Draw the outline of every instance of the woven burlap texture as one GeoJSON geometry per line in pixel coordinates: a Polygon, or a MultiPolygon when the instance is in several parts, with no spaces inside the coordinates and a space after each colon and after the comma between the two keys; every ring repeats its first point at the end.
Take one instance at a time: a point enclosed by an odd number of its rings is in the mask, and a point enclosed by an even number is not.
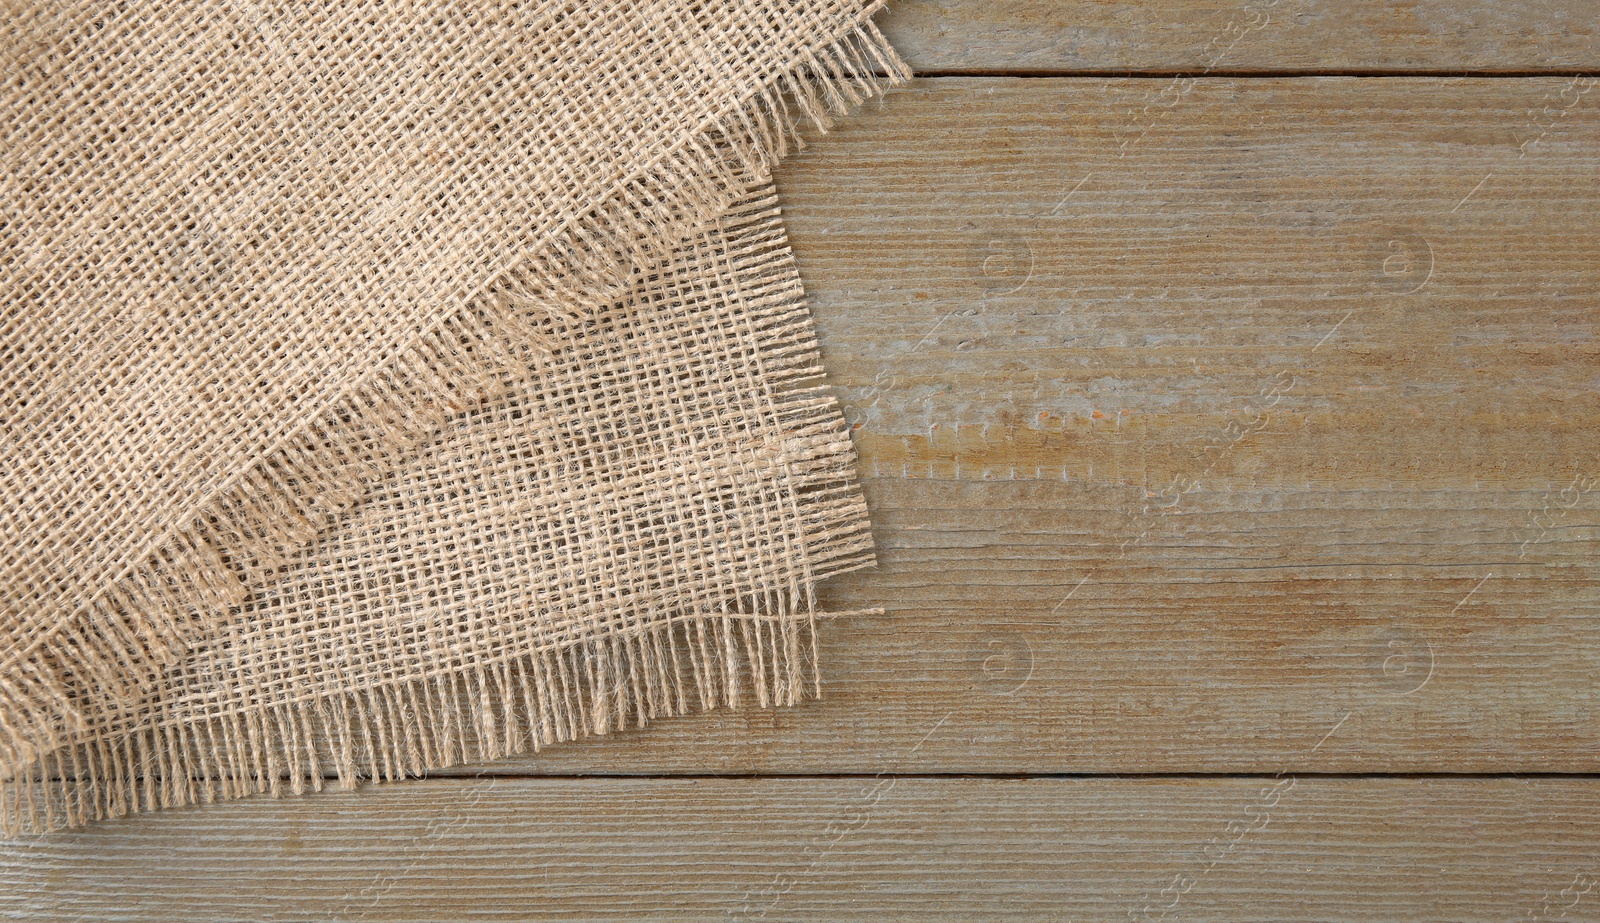
{"type": "Polygon", "coordinates": [[[798,699],[815,580],[868,559],[865,524],[836,410],[818,395],[795,397],[791,379],[816,374],[805,314],[769,194],[734,204],[786,151],[801,119],[822,123],[907,73],[870,22],[878,2],[771,2],[412,5],[39,5],[4,24],[6,129],[3,213],[0,515],[0,763],[17,816],[65,807],[50,823],[289,784],[317,784],[326,765],[347,779],[401,774],[514,747],[607,730],[623,720],[722,702],[743,686],[766,702],[798,699]],[[758,339],[715,351],[740,324],[758,339]],[[601,340],[620,322],[635,353],[601,340]]]}
{"type": "Polygon", "coordinates": [[[453,419],[316,542],[252,592],[240,619],[222,623],[163,677],[158,693],[131,710],[84,702],[89,727],[23,782],[5,786],[6,814],[32,828],[252,792],[320,788],[325,767],[343,779],[390,778],[605,731],[647,718],[728,703],[792,704],[816,689],[812,590],[817,580],[871,562],[871,544],[844,419],[824,388],[810,321],[770,187],[757,190],[661,264],[637,275],[633,293],[592,320],[560,329],[570,345],[546,357],[531,351],[522,373],[507,376],[502,396],[453,419]]]}

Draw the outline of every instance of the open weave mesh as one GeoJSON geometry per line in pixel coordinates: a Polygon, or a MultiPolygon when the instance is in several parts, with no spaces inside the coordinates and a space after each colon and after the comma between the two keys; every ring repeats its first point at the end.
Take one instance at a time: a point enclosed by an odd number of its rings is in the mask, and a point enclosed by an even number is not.
{"type": "Polygon", "coordinates": [[[815,581],[872,561],[866,511],[854,481],[852,448],[838,406],[814,381],[822,374],[808,314],[770,187],[764,185],[659,265],[636,275],[632,294],[590,320],[561,328],[570,345],[548,357],[530,349],[523,370],[506,376],[501,397],[454,418],[316,542],[252,591],[241,618],[221,624],[163,677],[159,693],[129,710],[85,702],[90,728],[42,763],[31,784],[9,785],[7,814],[40,826],[254,791],[319,787],[325,767],[347,780],[401,775],[605,731],[632,721],[747,699],[763,704],[795,704],[817,683],[812,639],[815,581]]]}
{"type": "MultiPolygon", "coordinates": [[[[800,120],[827,121],[907,73],[868,19],[881,3],[861,0],[753,0],[443,3],[80,3],[25,4],[0,24],[0,159],[0,739],[0,777],[15,783],[69,775],[76,821],[137,803],[179,800],[190,769],[226,794],[319,777],[318,745],[345,778],[413,772],[466,755],[448,742],[470,717],[481,755],[504,751],[516,737],[509,699],[490,709],[489,695],[523,695],[533,743],[607,730],[621,719],[727,700],[743,682],[763,700],[795,701],[815,579],[866,560],[865,514],[849,483],[848,444],[827,401],[783,390],[816,371],[803,309],[769,194],[730,207],[786,152],[800,120]],[[656,656],[692,630],[703,655],[656,656]],[[454,683],[483,701],[446,703],[454,683]]],[[[11,805],[23,813],[40,807],[33,785],[10,786],[11,805]]]]}

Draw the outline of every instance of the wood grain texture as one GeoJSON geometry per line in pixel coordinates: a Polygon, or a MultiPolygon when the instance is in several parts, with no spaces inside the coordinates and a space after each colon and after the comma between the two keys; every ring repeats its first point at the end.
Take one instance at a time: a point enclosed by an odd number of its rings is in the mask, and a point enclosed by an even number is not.
{"type": "Polygon", "coordinates": [[[1495,921],[1593,918],[1596,900],[1593,844],[1600,841],[1600,790],[1590,783],[1561,780],[1337,780],[1310,778],[1179,780],[941,780],[867,778],[820,780],[495,780],[420,783],[299,801],[250,802],[155,815],[0,847],[0,917],[13,919],[420,921],[425,920],[1100,920],[1495,921]]]}
{"type": "Polygon", "coordinates": [[[1600,314],[1600,229],[1600,120],[1587,96],[1548,131],[1526,135],[1528,108],[1568,84],[1561,80],[1205,80],[1128,145],[1127,115],[1160,81],[944,80],[925,82],[830,138],[784,171],[779,182],[831,370],[856,424],[882,565],[831,586],[825,601],[835,609],[886,608],[885,616],[838,620],[823,629],[824,701],[798,709],[688,718],[514,762],[520,772],[693,772],[1594,771],[1600,768],[1600,314]]]}
{"type": "Polygon", "coordinates": [[[1412,71],[1497,73],[1600,70],[1600,18],[1590,3],[1553,0],[1408,0],[1398,3],[1373,0],[1166,0],[1156,3],[1127,0],[894,0],[884,20],[885,32],[919,72],[1008,72],[1097,74],[1142,71],[1223,74],[1244,71],[1326,71],[1384,73],[1412,71]]]}

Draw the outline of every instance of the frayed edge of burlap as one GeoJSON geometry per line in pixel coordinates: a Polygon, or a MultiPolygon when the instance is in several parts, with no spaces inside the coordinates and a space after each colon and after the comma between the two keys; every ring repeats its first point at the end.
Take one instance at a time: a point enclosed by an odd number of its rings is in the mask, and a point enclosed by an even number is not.
{"type": "Polygon", "coordinates": [[[815,582],[874,564],[867,509],[852,484],[856,462],[836,404],[807,388],[795,388],[780,399],[779,416],[788,432],[785,453],[802,528],[806,579],[744,598],[723,611],[684,613],[651,623],[567,638],[535,652],[494,658],[440,674],[211,716],[173,720],[73,743],[46,756],[23,775],[0,779],[0,827],[7,836],[38,833],[156,809],[220,802],[256,795],[284,796],[324,790],[331,782],[349,790],[366,781],[396,781],[443,769],[540,750],[545,746],[644,726],[649,720],[747,704],[764,708],[790,706],[821,696],[816,630],[815,582]]]}
{"type": "Polygon", "coordinates": [[[83,728],[83,716],[70,704],[74,688],[129,701],[151,690],[162,668],[177,660],[196,621],[223,613],[244,601],[249,575],[270,571],[364,495],[366,485],[434,432],[450,415],[489,396],[515,345],[551,350],[548,320],[571,321],[562,308],[584,315],[615,301],[636,268],[666,254],[693,229],[732,205],[751,177],[767,175],[792,147],[803,147],[799,129],[808,122],[824,132],[856,106],[911,78],[910,70],[871,20],[884,3],[867,6],[854,26],[798,59],[743,99],[735,99],[707,127],[570,227],[536,257],[525,258],[492,286],[492,291],[426,334],[370,380],[207,503],[200,518],[171,535],[159,552],[0,671],[0,773],[24,766],[83,728]]]}
{"type": "Polygon", "coordinates": [[[792,706],[822,695],[816,660],[816,620],[845,613],[794,615],[711,614],[685,617],[642,629],[441,676],[195,722],[149,728],[125,737],[84,744],[53,754],[26,777],[0,781],[0,827],[7,837],[44,833],[106,819],[174,807],[217,803],[258,795],[277,797],[421,777],[424,773],[541,750],[545,746],[641,727],[651,720],[750,703],[762,707],[792,706]]]}
{"type": "Polygon", "coordinates": [[[740,287],[772,398],[772,416],[785,438],[771,449],[780,454],[797,538],[783,547],[794,563],[793,576],[776,585],[747,587],[717,610],[664,612],[654,620],[605,628],[574,626],[533,652],[505,652],[428,676],[380,682],[222,714],[159,718],[124,732],[114,727],[46,755],[23,773],[0,775],[0,828],[7,836],[42,832],[163,808],[220,802],[255,795],[296,795],[324,789],[331,781],[348,790],[365,781],[394,781],[644,725],[652,719],[749,704],[764,708],[790,706],[821,696],[816,620],[850,613],[821,613],[814,591],[819,582],[876,563],[868,511],[857,483],[858,458],[839,404],[826,385],[818,340],[775,197],[769,192],[717,217],[728,236],[727,266],[740,287]]]}

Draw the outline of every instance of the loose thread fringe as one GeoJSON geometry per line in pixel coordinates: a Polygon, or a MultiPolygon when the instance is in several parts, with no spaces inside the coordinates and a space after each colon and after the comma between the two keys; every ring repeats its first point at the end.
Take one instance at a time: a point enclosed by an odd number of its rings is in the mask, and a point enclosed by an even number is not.
{"type": "Polygon", "coordinates": [[[82,716],[70,702],[74,689],[130,701],[149,691],[163,667],[175,660],[200,617],[214,617],[244,601],[249,576],[273,569],[287,554],[313,540],[335,515],[349,508],[396,457],[414,448],[451,414],[491,396],[502,372],[527,348],[554,349],[549,322],[579,318],[616,301],[636,267],[665,255],[694,229],[728,208],[755,177],[765,176],[801,139],[803,122],[828,131],[836,116],[910,78],[911,72],[870,19],[883,4],[874,3],[854,26],[767,80],[747,98],[732,100],[710,125],[560,233],[549,247],[514,266],[481,298],[424,336],[380,372],[213,499],[189,526],[176,530],[157,553],[34,646],[0,662],[0,674],[28,674],[28,681],[0,684],[0,772],[16,771],[83,727],[82,716]]]}
{"type": "Polygon", "coordinates": [[[348,790],[363,781],[395,781],[437,769],[496,759],[557,743],[643,725],[653,719],[754,701],[760,707],[787,706],[821,695],[815,659],[815,623],[799,587],[767,596],[761,614],[734,612],[699,613],[496,662],[484,662],[447,674],[192,721],[148,727],[128,735],[85,741],[49,755],[23,776],[0,780],[0,820],[7,836],[40,832],[160,808],[216,802],[260,794],[281,795],[323,790],[329,771],[348,790]]]}

